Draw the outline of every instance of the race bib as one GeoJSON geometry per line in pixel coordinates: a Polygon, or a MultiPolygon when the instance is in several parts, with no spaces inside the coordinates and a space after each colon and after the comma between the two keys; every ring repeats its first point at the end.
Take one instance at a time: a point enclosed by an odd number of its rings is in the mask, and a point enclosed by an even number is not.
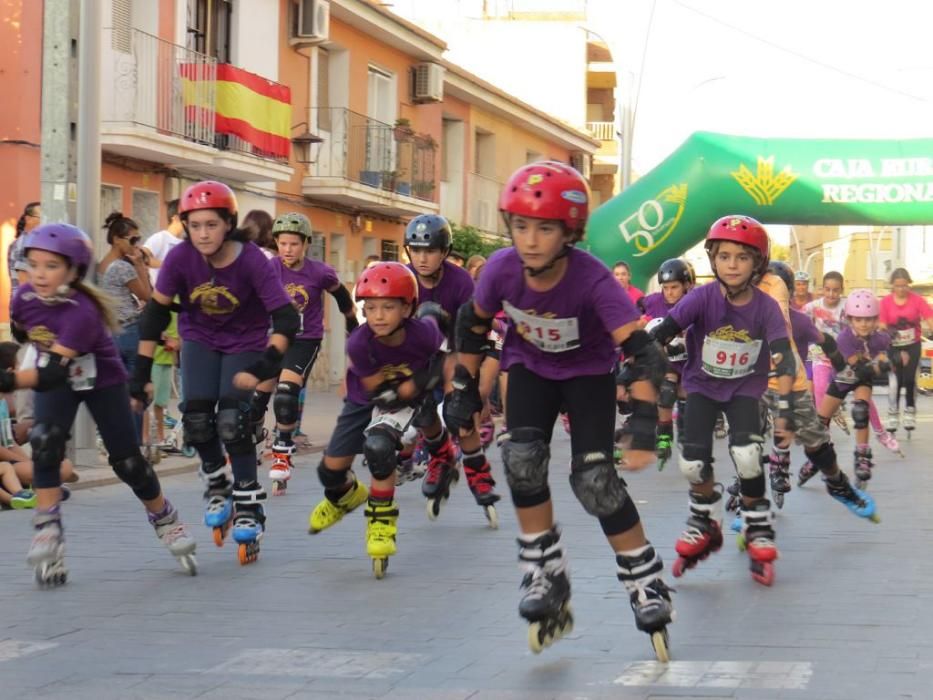
{"type": "Polygon", "coordinates": [[[544,352],[560,353],[580,347],[579,324],[576,318],[557,319],[551,318],[545,318],[527,313],[515,307],[508,302],[503,302],[503,308],[508,315],[515,323],[515,329],[522,338],[544,352]]]}
{"type": "Polygon", "coordinates": [[[897,347],[901,347],[914,344],[920,341],[919,332],[915,326],[910,328],[895,330],[892,340],[892,346],[897,347]]]}
{"type": "MultiPolygon", "coordinates": [[[[68,381],[73,391],[87,391],[94,388],[96,380],[96,363],[95,356],[91,353],[74,358],[68,366],[69,376],[68,381]]],[[[48,361],[48,353],[31,353],[27,350],[21,364],[21,369],[31,369],[46,365],[48,361]]]]}
{"type": "Polygon", "coordinates": [[[702,368],[705,373],[714,377],[726,379],[735,379],[747,376],[753,373],[762,347],[762,340],[756,340],[749,343],[723,340],[705,336],[702,351],[702,368]]]}
{"type": "Polygon", "coordinates": [[[378,426],[390,429],[395,432],[400,436],[403,435],[413,419],[415,409],[411,407],[403,407],[393,411],[384,411],[376,407],[374,409],[373,416],[365,432],[367,433],[378,426]]]}

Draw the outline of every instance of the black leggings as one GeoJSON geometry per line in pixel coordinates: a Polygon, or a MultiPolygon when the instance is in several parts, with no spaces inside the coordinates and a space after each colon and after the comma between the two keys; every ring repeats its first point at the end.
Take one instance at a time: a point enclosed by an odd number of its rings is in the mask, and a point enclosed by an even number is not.
{"type": "MultiPolygon", "coordinates": [[[[137,455],[141,456],[134,421],[135,412],[131,411],[127,386],[123,383],[100,389],[77,392],[66,386],[50,391],[36,392],[34,409],[35,419],[34,433],[42,426],[57,426],[67,435],[70,431],[80,404],[84,402],[96,424],[111,464],[137,455]]],[[[37,488],[55,488],[61,485],[60,473],[61,461],[53,457],[54,451],[36,450],[34,445],[33,455],[34,467],[33,485],[37,488]]],[[[153,479],[136,494],[143,500],[155,499],[161,492],[157,476],[153,475],[153,479]]]]}
{"type": "MultiPolygon", "coordinates": [[[[718,414],[724,412],[728,420],[730,445],[746,445],[756,438],[760,440],[763,432],[762,419],[758,400],[751,397],[737,395],[727,402],[719,402],[699,393],[694,392],[688,394],[686,402],[685,433],[683,443],[683,459],[688,460],[701,460],[708,465],[709,478],[713,478],[713,434],[718,414]]],[[[741,480],[741,491],[743,495],[755,498],[763,498],[765,490],[765,481],[763,471],[760,477],[741,480]]]]}
{"type": "Polygon", "coordinates": [[[897,394],[893,397],[892,406],[896,407],[899,403],[900,391],[903,387],[905,395],[905,402],[907,407],[915,407],[916,376],[918,369],[921,353],[921,342],[905,346],[890,347],[889,356],[897,381],[897,394]],[[902,363],[901,352],[907,352],[908,360],[906,364],[902,363]]]}
{"type": "MultiPolygon", "coordinates": [[[[581,455],[594,452],[602,452],[611,458],[614,450],[615,406],[616,387],[614,374],[580,376],[565,380],[553,380],[545,378],[529,370],[523,365],[512,365],[508,371],[508,390],[506,408],[506,424],[511,431],[517,428],[536,428],[544,432],[546,444],[551,442],[554,424],[562,409],[568,413],[571,429],[571,455],[581,455]]],[[[601,526],[608,536],[627,531],[639,523],[639,516],[632,498],[627,498],[620,512],[600,519],[601,526]]]]}

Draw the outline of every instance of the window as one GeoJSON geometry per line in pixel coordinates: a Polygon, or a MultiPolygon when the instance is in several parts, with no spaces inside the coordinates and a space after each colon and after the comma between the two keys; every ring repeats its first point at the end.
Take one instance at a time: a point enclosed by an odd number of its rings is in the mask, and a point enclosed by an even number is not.
{"type": "Polygon", "coordinates": [[[311,238],[307,254],[307,257],[321,262],[325,261],[326,247],[326,236],[320,232],[313,232],[311,238]]]}
{"type": "Polygon", "coordinates": [[[140,233],[144,239],[162,228],[159,224],[160,202],[160,195],[156,192],[133,189],[132,194],[132,217],[140,227],[140,233]]]}
{"type": "Polygon", "coordinates": [[[368,73],[368,116],[385,124],[394,124],[396,114],[395,85],[394,75],[370,65],[368,73]]]}
{"type": "Polygon", "coordinates": [[[232,4],[231,0],[187,0],[187,48],[214,57],[221,63],[229,63],[231,58],[232,4]]]}
{"type": "Polygon", "coordinates": [[[384,261],[398,261],[399,249],[398,242],[387,240],[382,240],[381,245],[381,259],[384,261]]]}
{"type": "Polygon", "coordinates": [[[331,127],[332,117],[330,107],[330,55],[327,50],[319,48],[317,54],[317,117],[318,121],[317,125],[318,131],[331,132],[331,127]]]}

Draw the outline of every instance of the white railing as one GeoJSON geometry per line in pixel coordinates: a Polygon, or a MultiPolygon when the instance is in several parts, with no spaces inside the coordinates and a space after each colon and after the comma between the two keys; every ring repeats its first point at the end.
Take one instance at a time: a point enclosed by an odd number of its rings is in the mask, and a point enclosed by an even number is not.
{"type": "Polygon", "coordinates": [[[614,141],[616,137],[616,126],[614,122],[598,121],[600,122],[586,122],[587,129],[592,136],[597,139],[603,141],[614,141]]]}
{"type": "Polygon", "coordinates": [[[102,46],[102,122],[132,124],[151,128],[161,133],[212,146],[215,142],[214,108],[216,100],[216,59],[135,29],[129,31],[106,29],[102,46]]]}
{"type": "Polygon", "coordinates": [[[470,203],[468,224],[490,233],[505,233],[504,225],[498,210],[499,197],[504,183],[477,173],[470,173],[470,180],[469,197],[470,203]]]}

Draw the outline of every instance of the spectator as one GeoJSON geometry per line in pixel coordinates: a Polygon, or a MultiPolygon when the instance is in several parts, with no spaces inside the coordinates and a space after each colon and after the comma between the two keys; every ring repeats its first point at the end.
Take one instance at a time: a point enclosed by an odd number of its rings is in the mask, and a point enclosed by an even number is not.
{"type": "Polygon", "coordinates": [[[473,254],[467,261],[466,268],[471,277],[473,278],[474,282],[478,280],[481,270],[486,263],[486,259],[484,256],[477,254],[473,254]]]}
{"type": "Polygon", "coordinates": [[[27,273],[28,267],[26,263],[23,246],[27,234],[40,223],[41,211],[40,202],[30,202],[25,206],[22,214],[19,218],[16,225],[16,236],[8,250],[8,271],[11,283],[11,290],[10,297],[11,303],[19,286],[27,280],[27,273]]]}
{"type": "MultiPolygon", "coordinates": [[[[153,358],[153,364],[151,376],[153,387],[153,402],[154,420],[156,427],[156,444],[165,445],[165,412],[170,400],[175,366],[177,362],[177,354],[181,346],[177,326],[177,313],[172,312],[170,324],[162,334],[162,345],[157,346],[153,358]]],[[[149,433],[151,423],[147,421],[143,426],[143,441],[148,444],[152,443],[152,437],[149,433]]]]}
{"type": "Polygon", "coordinates": [[[166,215],[169,223],[167,228],[151,235],[145,242],[143,249],[148,257],[150,283],[154,286],[158,274],[158,270],[170,250],[183,240],[184,229],[178,214],[179,199],[173,199],[166,204],[166,215]]]}
{"type": "Polygon", "coordinates": [[[630,266],[625,262],[620,260],[615,263],[613,267],[613,274],[615,278],[627,293],[634,304],[639,308],[641,308],[638,303],[641,298],[644,297],[644,293],[639,289],[630,284],[631,276],[630,266]]]}
{"type": "Polygon", "coordinates": [[[365,263],[364,268],[368,268],[377,263],[381,261],[380,256],[376,255],[368,255],[365,259],[365,263]]]}
{"type": "Polygon", "coordinates": [[[240,225],[241,230],[246,232],[248,239],[256,244],[262,251],[268,260],[277,255],[277,248],[272,235],[273,219],[267,211],[255,209],[248,212],[243,219],[240,225]]]}
{"type": "Polygon", "coordinates": [[[448,254],[447,258],[450,262],[459,267],[463,268],[465,264],[465,260],[463,256],[459,252],[452,251],[448,254]]]}

